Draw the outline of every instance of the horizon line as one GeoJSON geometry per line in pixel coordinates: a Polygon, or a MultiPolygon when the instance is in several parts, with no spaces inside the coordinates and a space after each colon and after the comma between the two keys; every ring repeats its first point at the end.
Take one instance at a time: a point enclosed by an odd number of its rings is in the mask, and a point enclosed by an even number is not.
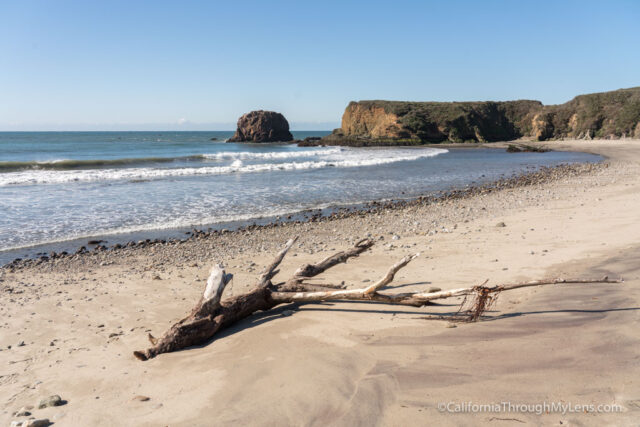
{"type": "MultiPolygon", "coordinates": [[[[0,133],[37,132],[58,132],[62,133],[79,132],[236,132],[237,129],[195,129],[191,130],[185,129],[150,129],[146,130],[134,129],[123,129],[119,130],[109,129],[94,129],[88,130],[50,129],[28,130],[20,129],[22,130],[6,130],[0,129],[0,133]]],[[[318,131],[325,132],[330,132],[334,129],[288,129],[292,132],[314,132],[318,131]]]]}

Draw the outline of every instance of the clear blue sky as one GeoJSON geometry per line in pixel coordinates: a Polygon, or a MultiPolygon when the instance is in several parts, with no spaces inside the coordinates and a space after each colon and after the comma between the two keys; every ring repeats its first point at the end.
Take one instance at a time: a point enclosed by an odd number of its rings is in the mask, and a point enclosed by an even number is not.
{"type": "Polygon", "coordinates": [[[336,127],[348,101],[364,99],[431,100],[435,101],[537,99],[547,104],[565,102],[577,94],[640,86],[640,1],[459,1],[250,1],[60,1],[0,0],[0,130],[81,129],[232,129],[239,115],[255,108],[282,111],[296,130],[336,127]]]}

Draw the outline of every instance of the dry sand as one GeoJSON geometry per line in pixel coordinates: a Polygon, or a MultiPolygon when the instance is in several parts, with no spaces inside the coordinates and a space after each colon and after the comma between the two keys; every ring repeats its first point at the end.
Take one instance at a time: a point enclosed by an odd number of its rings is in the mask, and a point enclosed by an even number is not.
{"type": "Polygon", "coordinates": [[[48,262],[41,265],[0,272],[0,426],[21,418],[12,413],[56,393],[68,402],[63,406],[30,410],[35,418],[47,418],[58,426],[137,425],[455,425],[637,425],[640,418],[640,184],[640,141],[553,142],[553,147],[599,153],[608,157],[608,167],[577,177],[463,199],[326,222],[265,229],[240,236],[230,234],[161,249],[155,247],[48,262]],[[300,233],[301,241],[284,261],[280,277],[285,277],[303,262],[318,260],[369,233],[378,241],[372,251],[325,274],[328,280],[358,287],[381,276],[392,263],[411,251],[422,255],[400,272],[394,283],[401,291],[468,286],[490,279],[490,284],[551,277],[624,277],[624,284],[566,285],[522,289],[502,294],[486,321],[454,327],[448,322],[421,319],[424,314],[456,312],[458,299],[445,306],[420,308],[341,302],[278,307],[271,312],[257,314],[227,331],[210,344],[140,362],[131,353],[147,346],[147,331],[158,335],[191,309],[201,293],[210,263],[221,260],[235,276],[227,294],[241,293],[252,286],[260,269],[287,238],[300,233]],[[460,405],[508,402],[514,405],[561,402],[574,405],[620,405],[622,413],[441,412],[437,405],[448,402],[454,412],[460,405]]]}

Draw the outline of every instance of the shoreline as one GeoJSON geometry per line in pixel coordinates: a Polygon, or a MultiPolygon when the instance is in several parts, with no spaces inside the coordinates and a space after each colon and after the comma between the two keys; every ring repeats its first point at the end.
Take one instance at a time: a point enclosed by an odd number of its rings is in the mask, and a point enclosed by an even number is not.
{"type": "Polygon", "coordinates": [[[0,395],[0,423],[9,424],[18,410],[57,393],[67,404],[33,411],[35,417],[66,425],[103,425],[298,424],[303,419],[318,424],[416,425],[428,420],[440,425],[496,423],[496,416],[533,424],[594,425],[635,425],[640,389],[636,349],[640,346],[637,318],[640,308],[640,274],[637,211],[640,206],[640,140],[636,143],[571,142],[558,149],[589,149],[608,158],[585,171],[556,172],[554,179],[530,178],[529,185],[504,186],[429,202],[377,208],[368,214],[354,212],[338,219],[295,223],[191,238],[183,243],[146,245],[112,251],[100,251],[12,268],[0,268],[0,312],[5,320],[0,326],[0,395]],[[140,363],[131,353],[147,345],[147,334],[158,335],[188,312],[200,298],[212,265],[220,262],[234,278],[224,291],[224,299],[252,290],[261,271],[291,236],[301,236],[283,261],[275,281],[288,277],[301,265],[317,262],[367,236],[376,243],[368,252],[323,274],[321,283],[342,283],[351,290],[384,276],[389,265],[410,254],[422,254],[398,274],[385,293],[414,292],[436,287],[447,290],[483,283],[488,278],[492,285],[558,277],[622,277],[625,283],[594,285],[556,285],[543,288],[524,288],[500,297],[481,322],[454,325],[444,320],[425,320],[425,315],[454,315],[462,299],[422,308],[390,306],[373,302],[329,302],[285,305],[250,316],[208,343],[140,363]],[[587,404],[617,404],[623,413],[448,413],[438,410],[439,402],[454,402],[535,404],[542,401],[587,404]]]}
{"type": "MultiPolygon", "coordinates": [[[[469,197],[485,192],[489,192],[507,188],[513,188],[546,182],[573,174],[588,173],[606,164],[606,156],[601,156],[597,161],[565,164],[539,167],[532,171],[525,171],[505,178],[478,184],[471,183],[463,187],[452,187],[447,190],[434,190],[420,195],[403,198],[392,198],[333,205],[320,208],[312,208],[276,215],[271,215],[243,220],[188,226],[170,229],[154,229],[120,233],[98,234],[4,250],[0,251],[0,257],[5,258],[6,262],[0,262],[0,268],[18,268],[44,262],[98,252],[115,251],[127,248],[146,247],[154,245],[181,244],[189,241],[227,233],[239,233],[285,226],[289,224],[312,223],[370,214],[380,209],[394,210],[404,208],[419,204],[425,205],[444,202],[454,199],[469,197]],[[26,256],[16,256],[20,253],[27,253],[26,256]]],[[[505,149],[511,142],[475,144],[475,148],[505,149]]],[[[447,148],[471,148],[454,146],[463,144],[445,144],[447,148]]],[[[443,144],[430,144],[435,146],[443,144]]]]}

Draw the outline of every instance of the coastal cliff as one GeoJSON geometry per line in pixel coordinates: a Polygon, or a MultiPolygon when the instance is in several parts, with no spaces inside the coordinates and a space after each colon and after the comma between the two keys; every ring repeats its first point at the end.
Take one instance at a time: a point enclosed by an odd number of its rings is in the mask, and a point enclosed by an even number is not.
{"type": "Polygon", "coordinates": [[[409,102],[380,100],[351,102],[343,114],[341,127],[317,143],[337,145],[402,145],[449,142],[486,142],[511,140],[523,137],[530,137],[537,140],[545,140],[567,138],[603,138],[640,137],[640,87],[578,96],[565,104],[544,106],[540,101],[526,100],[498,102],[409,102]]]}
{"type": "Polygon", "coordinates": [[[627,137],[640,138],[640,87],[585,95],[580,95],[565,104],[544,107],[543,114],[537,118],[544,131],[531,135],[541,140],[567,137],[582,139],[596,138],[601,139],[627,137]]]}

